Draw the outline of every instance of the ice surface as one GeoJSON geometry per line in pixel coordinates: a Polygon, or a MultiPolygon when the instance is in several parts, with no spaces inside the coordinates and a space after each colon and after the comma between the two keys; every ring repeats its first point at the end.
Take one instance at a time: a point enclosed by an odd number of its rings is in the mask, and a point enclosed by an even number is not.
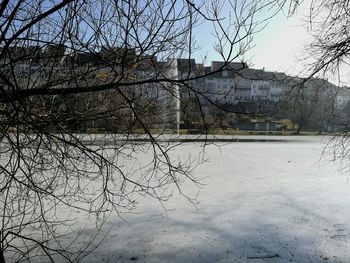
{"type": "MultiPolygon", "coordinates": [[[[220,146],[210,145],[205,148],[206,156],[210,161],[203,164],[195,170],[195,174],[202,178],[205,185],[198,187],[185,183],[182,189],[191,196],[196,196],[200,203],[195,207],[175,192],[173,198],[166,203],[167,214],[158,202],[149,198],[139,198],[136,213],[124,215],[125,222],[118,217],[110,218],[106,226],[110,231],[100,247],[86,258],[85,262],[250,262],[258,263],[265,262],[350,262],[350,185],[347,171],[339,171],[340,166],[330,162],[332,156],[324,156],[320,159],[327,140],[319,137],[305,137],[297,141],[291,140],[284,142],[249,142],[225,143],[220,146]]],[[[202,151],[201,144],[189,143],[178,147],[172,154],[186,156],[190,152],[195,155],[202,151]]]]}

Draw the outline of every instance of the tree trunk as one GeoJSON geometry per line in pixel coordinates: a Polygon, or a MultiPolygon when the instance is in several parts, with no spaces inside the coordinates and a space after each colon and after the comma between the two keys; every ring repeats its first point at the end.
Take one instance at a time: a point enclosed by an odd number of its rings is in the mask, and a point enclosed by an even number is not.
{"type": "Polygon", "coordinates": [[[5,263],[4,254],[3,256],[3,251],[0,247],[0,263],[5,263]]]}
{"type": "Polygon", "coordinates": [[[299,135],[302,128],[302,124],[301,126],[299,122],[298,125],[298,127],[295,133],[297,135],[299,135]]]}

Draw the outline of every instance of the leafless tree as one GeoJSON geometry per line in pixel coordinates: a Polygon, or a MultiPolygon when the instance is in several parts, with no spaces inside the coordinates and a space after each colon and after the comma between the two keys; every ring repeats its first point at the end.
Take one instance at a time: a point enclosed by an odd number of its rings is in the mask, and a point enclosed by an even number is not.
{"type": "Polygon", "coordinates": [[[307,59],[309,66],[310,76],[332,77],[334,80],[338,80],[341,85],[342,80],[340,71],[342,67],[348,65],[349,45],[349,10],[347,1],[321,0],[317,1],[312,1],[309,7],[310,9],[307,24],[309,30],[313,35],[313,42],[307,47],[309,56],[307,59]]]}
{"type": "Polygon", "coordinates": [[[335,106],[335,100],[337,95],[338,87],[323,79],[310,79],[306,81],[304,79],[294,78],[293,80],[294,84],[291,85],[292,89],[287,89],[281,104],[278,110],[278,114],[282,117],[290,119],[296,126],[295,134],[300,134],[301,130],[317,131],[321,134],[329,129],[336,118],[340,115],[335,106]]]}
{"type": "Polygon", "coordinates": [[[38,261],[43,257],[49,260],[81,261],[102,239],[98,232],[106,217],[111,213],[122,214],[135,209],[137,197],[145,195],[151,196],[162,202],[167,200],[175,189],[182,194],[180,184],[184,181],[199,182],[191,173],[195,163],[189,160],[179,161],[168,153],[175,145],[164,140],[164,134],[177,128],[180,94],[180,88],[189,93],[199,109],[203,100],[214,104],[207,96],[193,85],[194,81],[206,77],[205,73],[193,75],[190,61],[182,72],[175,63],[177,58],[191,58],[194,52],[198,52],[200,43],[196,43],[194,30],[201,25],[216,38],[215,49],[226,64],[241,59],[250,46],[254,32],[263,28],[267,20],[256,21],[255,17],[261,12],[268,9],[270,15],[279,10],[284,2],[268,1],[202,1],[176,0],[158,1],[60,0],[46,0],[14,1],[2,0],[0,9],[0,204],[0,261],[38,261]],[[78,221],[89,218],[97,228],[95,232],[84,232],[78,221]],[[147,152],[147,162],[137,165],[137,158],[147,152]],[[223,14],[223,6],[231,8],[228,13],[223,14]],[[85,242],[77,238],[85,233],[85,242]]]}
{"type": "MultiPolygon", "coordinates": [[[[313,36],[312,42],[306,47],[307,55],[305,58],[306,66],[304,73],[307,73],[304,82],[313,78],[320,78],[329,79],[339,87],[333,88],[333,93],[344,93],[348,96],[349,92],[348,75],[349,71],[350,33],[349,28],[350,22],[349,1],[321,0],[315,0],[310,3],[306,27],[307,25],[309,31],[313,36]]],[[[340,120],[343,128],[341,133],[332,140],[334,148],[334,157],[338,157],[342,160],[349,157],[347,151],[349,123],[347,115],[342,114],[340,120]]],[[[329,103],[333,102],[334,96],[327,96],[323,102],[329,103]]]]}

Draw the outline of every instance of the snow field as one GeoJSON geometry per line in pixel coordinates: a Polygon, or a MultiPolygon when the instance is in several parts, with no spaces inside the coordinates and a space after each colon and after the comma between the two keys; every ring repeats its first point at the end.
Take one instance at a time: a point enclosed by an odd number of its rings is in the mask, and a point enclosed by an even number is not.
{"type": "MultiPolygon", "coordinates": [[[[205,156],[209,161],[202,164],[195,170],[195,174],[201,178],[204,185],[196,187],[188,182],[182,185],[183,191],[201,202],[195,207],[175,191],[172,199],[165,204],[167,211],[155,200],[148,198],[138,198],[138,207],[133,214],[124,215],[125,222],[116,216],[109,219],[105,229],[110,229],[106,238],[98,249],[86,258],[85,262],[270,262],[350,262],[350,185],[346,171],[340,171],[340,165],[330,162],[331,156],[325,155],[321,158],[326,141],[316,137],[310,137],[299,141],[226,143],[219,146],[210,145],[205,148],[205,156]]],[[[201,144],[190,143],[179,146],[171,154],[185,157],[190,153],[195,156],[202,152],[201,144]]]]}

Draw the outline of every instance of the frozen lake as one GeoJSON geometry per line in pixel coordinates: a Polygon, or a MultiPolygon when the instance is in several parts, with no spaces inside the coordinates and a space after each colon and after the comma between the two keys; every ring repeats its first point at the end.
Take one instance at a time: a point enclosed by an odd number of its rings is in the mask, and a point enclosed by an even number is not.
{"type": "MultiPolygon", "coordinates": [[[[195,207],[175,192],[173,197],[166,205],[167,213],[157,201],[147,198],[139,198],[135,213],[123,216],[126,222],[117,217],[110,219],[106,226],[111,230],[100,247],[86,258],[85,262],[250,262],[258,263],[265,262],[350,262],[350,196],[349,169],[344,169],[348,164],[341,165],[331,162],[332,156],[325,153],[321,158],[327,140],[320,137],[299,137],[295,140],[268,142],[241,142],[220,144],[220,147],[211,144],[205,148],[206,158],[210,161],[201,165],[195,170],[195,174],[202,178],[203,185],[197,188],[192,185],[183,184],[183,190],[192,197],[196,196],[200,203],[195,207]]],[[[202,150],[200,143],[187,143],[176,148],[174,153],[183,156],[191,152],[195,155],[202,150]]]]}

